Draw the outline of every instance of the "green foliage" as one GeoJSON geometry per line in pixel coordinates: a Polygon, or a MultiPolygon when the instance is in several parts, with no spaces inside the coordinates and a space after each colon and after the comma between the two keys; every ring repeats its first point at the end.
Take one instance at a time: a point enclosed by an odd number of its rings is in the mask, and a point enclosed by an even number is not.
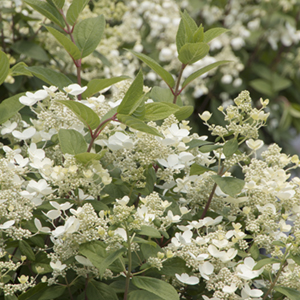
{"type": "Polygon", "coordinates": [[[25,41],[21,40],[23,41],[19,41],[13,44],[11,47],[14,51],[20,54],[22,54],[28,57],[41,62],[48,62],[49,60],[49,58],[46,52],[42,47],[31,41],[25,41]]]}
{"type": "Polygon", "coordinates": [[[83,58],[91,54],[95,50],[102,38],[105,26],[105,20],[102,14],[96,17],[83,20],[76,24],[74,31],[74,36],[75,42],[81,52],[80,57],[83,58]]]}
{"type": "Polygon", "coordinates": [[[198,43],[187,43],[180,48],[178,59],[184,64],[193,64],[207,55],[209,51],[209,47],[206,43],[200,42],[198,43]]]}
{"type": "Polygon", "coordinates": [[[212,170],[211,169],[201,165],[199,165],[195,163],[191,165],[190,175],[200,175],[204,173],[210,171],[214,171],[212,170]]]}
{"type": "Polygon", "coordinates": [[[158,296],[165,300],[174,300],[178,299],[179,300],[179,297],[175,289],[169,284],[161,280],[155,278],[147,277],[146,276],[142,277],[138,276],[140,277],[136,277],[132,278],[132,283],[139,288],[143,290],[145,290],[158,296]]]}
{"type": "Polygon", "coordinates": [[[142,121],[138,119],[131,116],[120,114],[117,115],[119,121],[131,128],[136,130],[144,132],[150,134],[162,137],[162,136],[157,130],[157,129],[146,124],[142,121]]]}
{"type": "Polygon", "coordinates": [[[22,255],[26,256],[27,259],[33,261],[35,260],[35,255],[33,251],[32,250],[31,246],[24,240],[20,240],[19,243],[19,248],[22,254],[22,255]]]}
{"type": "Polygon", "coordinates": [[[73,111],[78,118],[87,128],[94,129],[100,124],[100,120],[97,114],[91,109],[83,104],[79,103],[79,102],[63,100],[58,100],[56,101],[66,106],[72,111],[73,111]]]}
{"type": "Polygon", "coordinates": [[[63,154],[68,153],[74,155],[85,152],[87,148],[87,146],[86,142],[84,138],[78,131],[71,129],[60,129],[58,133],[58,136],[61,149],[63,154]]]}
{"type": "Polygon", "coordinates": [[[25,94],[23,93],[21,93],[8,98],[1,102],[0,107],[0,124],[4,123],[12,117],[19,111],[24,107],[24,105],[20,103],[19,98],[25,94]]]}
{"type": "Polygon", "coordinates": [[[287,297],[289,298],[287,299],[295,300],[299,299],[300,295],[300,291],[298,291],[294,289],[286,287],[279,286],[275,286],[277,287],[274,287],[274,290],[278,292],[279,292],[287,297]]]}
{"type": "Polygon", "coordinates": [[[50,20],[62,28],[66,25],[62,16],[56,8],[49,4],[49,3],[38,0],[24,0],[27,4],[31,6],[33,9],[37,11],[50,20]]]}
{"type": "Polygon", "coordinates": [[[225,144],[223,148],[223,152],[226,157],[231,157],[238,149],[238,143],[237,139],[233,138],[233,139],[228,140],[225,144]]]}
{"type": "Polygon", "coordinates": [[[0,68],[1,72],[0,77],[0,84],[2,84],[6,78],[9,72],[9,61],[6,55],[3,51],[0,51],[0,68]]]}
{"type": "Polygon", "coordinates": [[[130,78],[131,77],[125,76],[117,76],[119,77],[115,77],[106,79],[92,79],[92,80],[88,82],[86,91],[83,94],[82,92],[82,97],[90,97],[97,93],[98,92],[116,83],[130,78]]]}
{"type": "Polygon", "coordinates": [[[36,66],[32,66],[34,67],[25,67],[25,70],[27,70],[35,76],[39,78],[50,85],[52,85],[57,86],[61,91],[65,87],[73,83],[72,82],[66,75],[65,75],[54,70],[47,68],[36,66]]]}
{"type": "Polygon", "coordinates": [[[81,54],[82,54],[76,44],[75,44],[65,35],[60,32],[54,28],[50,26],[45,26],[47,29],[57,40],[65,49],[73,59],[77,60],[77,59],[81,58],[81,54]]]}
{"type": "Polygon", "coordinates": [[[225,194],[227,194],[233,197],[234,197],[241,192],[244,186],[245,182],[242,180],[237,178],[231,177],[222,177],[218,175],[213,175],[212,178],[215,182],[225,194]]]}
{"type": "Polygon", "coordinates": [[[130,115],[139,107],[140,103],[144,100],[143,95],[143,76],[141,71],[140,71],[131,85],[127,91],[120,105],[119,105],[117,110],[118,114],[129,115],[130,115]]]}
{"type": "Polygon", "coordinates": [[[66,19],[69,24],[73,26],[77,20],[79,15],[85,7],[88,4],[89,0],[73,0],[67,12],[66,19]]]}
{"type": "Polygon", "coordinates": [[[126,49],[129,51],[141,60],[146,64],[163,79],[169,87],[173,87],[175,83],[173,78],[172,75],[168,72],[155,61],[151,58],[141,53],[136,52],[132,50],[126,49]]]}

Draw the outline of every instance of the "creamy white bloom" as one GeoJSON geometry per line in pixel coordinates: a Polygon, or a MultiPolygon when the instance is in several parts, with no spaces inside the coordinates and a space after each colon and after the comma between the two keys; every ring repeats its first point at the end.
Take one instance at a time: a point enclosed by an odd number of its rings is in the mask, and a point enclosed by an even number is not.
{"type": "Polygon", "coordinates": [[[64,89],[67,93],[72,95],[75,96],[76,96],[83,93],[87,88],[88,87],[82,87],[78,84],[70,84],[69,86],[65,87],[64,88],[64,89]]]}
{"type": "Polygon", "coordinates": [[[27,191],[31,193],[32,192],[36,192],[41,194],[45,196],[46,195],[50,194],[54,192],[45,179],[41,179],[37,182],[33,180],[30,180],[28,185],[27,186],[27,191]]]}
{"type": "Polygon", "coordinates": [[[92,267],[93,267],[93,265],[89,259],[79,255],[76,255],[75,258],[77,261],[78,262],[83,265],[85,266],[92,267]]]}
{"type": "Polygon", "coordinates": [[[14,226],[15,221],[13,220],[8,221],[4,222],[6,223],[0,224],[0,229],[7,229],[11,227],[13,224],[14,226]]]}
{"type": "Polygon", "coordinates": [[[253,269],[256,264],[256,262],[250,257],[248,257],[244,259],[244,263],[243,264],[239,264],[236,269],[236,275],[241,278],[247,280],[253,279],[257,277],[263,272],[264,268],[262,268],[258,270],[253,270],[253,269]]]}
{"type": "Polygon", "coordinates": [[[42,232],[46,232],[47,233],[51,232],[50,228],[46,227],[42,227],[42,225],[39,219],[35,218],[34,221],[34,223],[36,227],[38,230],[38,231],[42,232]]]}
{"type": "Polygon", "coordinates": [[[212,114],[208,111],[204,111],[201,115],[200,113],[199,116],[202,120],[206,122],[211,118],[212,114]]]}
{"type": "Polygon", "coordinates": [[[33,137],[36,132],[36,129],[34,127],[30,127],[26,129],[22,132],[18,131],[19,130],[14,130],[12,131],[12,135],[16,138],[20,140],[26,140],[33,137]]]}
{"type": "Polygon", "coordinates": [[[44,99],[49,96],[48,95],[47,91],[43,90],[39,90],[34,93],[28,92],[25,93],[26,96],[21,96],[19,99],[20,103],[27,106],[31,106],[35,104],[39,101],[44,99]]]}
{"type": "Polygon", "coordinates": [[[60,204],[54,201],[50,201],[50,204],[55,208],[58,210],[62,210],[63,211],[67,210],[73,206],[74,205],[68,202],[66,202],[62,204],[60,204]]]}
{"type": "Polygon", "coordinates": [[[6,122],[2,124],[1,134],[3,135],[11,133],[17,126],[17,123],[16,122],[12,122],[8,120],[7,122],[6,120],[6,122]]]}
{"type": "Polygon", "coordinates": [[[178,280],[183,283],[189,285],[195,285],[199,283],[199,278],[195,276],[189,276],[187,273],[183,273],[180,275],[176,273],[175,275],[178,280]]]}
{"type": "Polygon", "coordinates": [[[229,286],[225,285],[222,290],[224,293],[228,293],[231,294],[235,292],[237,288],[236,284],[234,283],[233,283],[229,286]]]}
{"type": "Polygon", "coordinates": [[[246,299],[250,297],[257,298],[261,297],[263,295],[263,291],[262,291],[259,289],[250,289],[249,284],[247,283],[245,283],[245,285],[241,292],[241,295],[243,299],[246,299]]]}
{"type": "Polygon", "coordinates": [[[181,217],[178,215],[176,215],[174,216],[172,211],[170,210],[169,210],[167,215],[166,217],[169,221],[173,223],[177,223],[181,221],[181,217]]]}
{"type": "Polygon", "coordinates": [[[220,251],[213,245],[209,245],[208,248],[209,253],[214,257],[218,258],[223,262],[227,262],[231,260],[237,255],[238,251],[235,249],[231,248],[227,251],[220,251]]]}
{"type": "Polygon", "coordinates": [[[254,141],[253,139],[250,139],[246,141],[247,146],[251,149],[256,151],[257,150],[261,148],[264,144],[265,143],[261,140],[258,140],[260,139],[254,141]]]}
{"type": "Polygon", "coordinates": [[[116,199],[116,201],[119,205],[124,206],[126,206],[130,199],[128,196],[124,196],[121,200],[116,199]]]}
{"type": "Polygon", "coordinates": [[[64,270],[67,266],[66,264],[62,264],[61,261],[57,260],[59,261],[54,262],[56,263],[50,262],[50,265],[53,270],[57,270],[60,271],[64,270]]]}

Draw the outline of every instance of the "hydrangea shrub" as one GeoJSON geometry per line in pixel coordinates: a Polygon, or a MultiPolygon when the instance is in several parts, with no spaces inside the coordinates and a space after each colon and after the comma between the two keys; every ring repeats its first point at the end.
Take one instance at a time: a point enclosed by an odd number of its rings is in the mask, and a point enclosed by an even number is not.
{"type": "Polygon", "coordinates": [[[17,74],[9,66],[9,58],[3,51],[0,56],[1,84],[10,76],[30,73],[46,83],[42,89],[14,95],[0,104],[1,135],[2,139],[0,165],[0,227],[1,237],[0,286],[2,299],[130,299],[205,299],[299,299],[300,251],[300,181],[298,177],[291,178],[292,171],[299,167],[299,157],[283,154],[279,145],[273,144],[261,151],[264,143],[259,137],[259,129],[266,125],[269,114],[267,110],[268,100],[259,99],[259,106],[254,106],[248,91],[239,92],[232,105],[218,108],[224,119],[224,127],[209,121],[213,113],[206,111],[200,114],[198,121],[207,126],[210,137],[194,133],[186,120],[193,112],[193,107],[182,104],[181,94],[188,85],[216,67],[228,64],[227,60],[213,62],[183,77],[184,70],[207,57],[212,41],[226,32],[222,27],[205,30],[193,20],[186,11],[182,12],[174,39],[178,56],[179,72],[175,78],[162,64],[135,49],[128,52],[144,63],[161,79],[162,85],[151,87],[144,85],[143,71],[139,71],[133,79],[121,73],[114,77],[90,80],[85,87],[82,83],[82,60],[92,54],[105,34],[105,17],[100,15],[78,21],[89,1],[75,0],[68,7],[63,0],[46,1],[25,0],[30,6],[49,20],[43,26],[62,46],[73,63],[77,75],[74,80],[48,67],[19,65],[20,69],[17,74]],[[24,107],[31,112],[23,115],[24,107]],[[110,88],[111,94],[105,93],[110,88]]]}

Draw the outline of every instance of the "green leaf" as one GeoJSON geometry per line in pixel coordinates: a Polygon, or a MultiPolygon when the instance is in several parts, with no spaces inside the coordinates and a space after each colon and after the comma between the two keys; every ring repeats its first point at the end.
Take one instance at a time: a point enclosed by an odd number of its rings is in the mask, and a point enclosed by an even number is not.
{"type": "Polygon", "coordinates": [[[21,40],[16,42],[10,47],[14,50],[14,51],[20,54],[22,54],[30,58],[41,62],[45,62],[49,61],[49,58],[45,50],[40,46],[32,41],[21,40]]]}
{"type": "Polygon", "coordinates": [[[65,24],[64,20],[62,16],[56,8],[48,3],[38,0],[25,0],[24,2],[31,6],[34,9],[40,13],[59,26],[59,27],[64,28],[65,24]]]}
{"type": "Polygon", "coordinates": [[[150,292],[143,290],[134,290],[136,291],[131,291],[128,295],[128,300],[142,300],[140,299],[147,300],[164,300],[164,299],[150,292]]]}
{"type": "Polygon", "coordinates": [[[18,300],[35,300],[39,299],[40,295],[41,297],[47,287],[47,283],[43,283],[41,282],[39,283],[33,287],[27,290],[29,291],[26,292],[21,294],[18,298],[18,300]]]}
{"type": "Polygon", "coordinates": [[[99,16],[85,19],[76,24],[74,31],[74,36],[75,42],[79,49],[81,53],[81,59],[91,54],[96,48],[100,42],[102,38],[105,27],[105,20],[103,15],[99,16]]]}
{"type": "Polygon", "coordinates": [[[191,269],[186,266],[186,263],[182,258],[178,257],[172,257],[163,262],[163,267],[160,271],[160,275],[161,274],[169,276],[175,276],[175,273],[181,274],[184,273],[189,273],[191,269]]]}
{"type": "Polygon", "coordinates": [[[117,111],[118,107],[115,107],[110,110],[101,118],[100,123],[101,124],[102,124],[99,128],[99,130],[101,130],[110,122],[112,117],[117,114],[117,111]]]}
{"type": "Polygon", "coordinates": [[[242,180],[237,178],[231,177],[222,177],[218,175],[213,175],[212,178],[215,182],[225,194],[227,194],[233,197],[240,193],[242,190],[244,186],[245,182],[242,180]]]}
{"type": "Polygon", "coordinates": [[[118,300],[117,294],[115,293],[114,289],[107,285],[103,283],[92,279],[92,280],[89,281],[86,290],[86,297],[87,299],[96,300],[118,300]]]}
{"type": "Polygon", "coordinates": [[[152,227],[144,225],[142,225],[140,230],[137,231],[137,234],[142,235],[144,235],[155,238],[161,238],[161,233],[156,229],[152,227]]]}
{"type": "Polygon", "coordinates": [[[193,37],[193,42],[195,43],[199,42],[203,42],[204,34],[204,32],[202,24],[201,24],[198,29],[194,32],[193,37]]]}
{"type": "Polygon", "coordinates": [[[146,94],[144,95],[143,95],[139,105],[134,111],[131,115],[132,116],[139,119],[143,120],[145,115],[145,102],[148,98],[148,95],[146,94]]]}
{"type": "Polygon", "coordinates": [[[249,85],[257,91],[266,95],[270,97],[271,97],[274,95],[274,91],[270,82],[266,80],[262,79],[256,79],[249,82],[249,85]]]}
{"type": "Polygon", "coordinates": [[[62,153],[64,154],[66,153],[74,155],[81,153],[86,152],[87,148],[87,144],[82,134],[77,131],[73,129],[60,129],[58,133],[58,136],[61,149],[62,153]]]}
{"type": "Polygon", "coordinates": [[[116,260],[123,255],[124,252],[126,252],[126,249],[124,248],[120,248],[122,249],[118,249],[118,250],[111,253],[107,256],[102,261],[100,265],[99,264],[95,265],[98,269],[101,277],[109,266],[116,260]]]}
{"type": "Polygon", "coordinates": [[[186,41],[186,36],[184,23],[182,19],[181,19],[177,32],[176,36],[176,40],[177,52],[179,53],[180,50],[185,43],[186,41]]]}
{"type": "Polygon", "coordinates": [[[36,300],[50,300],[55,299],[61,296],[67,289],[67,287],[65,286],[47,286],[49,287],[45,288],[44,293],[36,300]]]}
{"type": "Polygon", "coordinates": [[[288,109],[290,115],[294,117],[295,118],[300,118],[300,105],[296,103],[290,103],[290,105],[288,109]]]}
{"type": "Polygon", "coordinates": [[[85,165],[87,165],[91,162],[95,160],[99,160],[105,155],[106,151],[107,150],[104,150],[99,153],[94,153],[86,152],[80,153],[75,155],[76,160],[81,163],[85,165]]]}
{"type": "Polygon", "coordinates": [[[117,259],[122,256],[122,255],[126,249],[125,248],[119,249],[107,255],[107,253],[101,244],[93,242],[89,243],[88,243],[80,245],[80,247],[79,252],[85,256],[91,261],[94,266],[98,268],[100,275],[101,276],[102,276],[106,269],[117,259]]]}
{"type": "Polygon", "coordinates": [[[221,61],[219,61],[211,64],[207,66],[200,69],[193,73],[185,79],[182,85],[182,89],[183,89],[192,81],[202,75],[220,65],[230,62],[231,61],[225,60],[221,61]]]}
{"type": "Polygon", "coordinates": [[[44,24],[44,26],[56,39],[65,49],[74,60],[81,58],[81,53],[79,49],[68,37],[57,30],[50,26],[45,26],[44,24]]]}
{"type": "Polygon", "coordinates": [[[142,121],[138,119],[131,116],[124,115],[122,114],[118,114],[117,116],[119,121],[123,123],[129,127],[134,129],[140,131],[150,134],[158,136],[163,137],[162,134],[159,133],[158,130],[153,127],[149,126],[142,121]]]}
{"type": "Polygon", "coordinates": [[[152,102],[154,103],[149,103],[145,104],[145,114],[144,119],[148,121],[155,121],[164,119],[178,111],[180,107],[176,105],[171,103],[159,102],[152,102]]]}
{"type": "Polygon", "coordinates": [[[254,243],[250,248],[249,251],[251,255],[254,260],[257,260],[259,256],[260,255],[258,246],[254,243]]]}
{"type": "Polygon", "coordinates": [[[258,270],[262,268],[264,266],[268,264],[281,263],[281,260],[274,258],[267,258],[265,259],[259,260],[253,268],[253,270],[258,270]]]}
{"type": "Polygon", "coordinates": [[[183,46],[182,47],[179,52],[178,59],[184,64],[192,64],[196,62],[201,59],[208,54],[209,50],[209,46],[206,43],[200,42],[196,43],[188,43],[183,46]]]}
{"type": "Polygon", "coordinates": [[[19,98],[25,94],[26,93],[21,93],[19,94],[18,94],[6,99],[0,103],[0,124],[2,124],[8,120],[15,115],[18,111],[24,107],[24,105],[20,103],[19,98]]]}
{"type": "Polygon", "coordinates": [[[191,142],[186,143],[186,146],[190,147],[188,148],[189,150],[193,148],[199,147],[205,145],[212,144],[211,142],[202,140],[195,139],[193,140],[189,141],[191,142]]]}
{"type": "Polygon", "coordinates": [[[290,254],[288,258],[290,258],[294,260],[299,266],[300,264],[300,256],[299,255],[295,256],[297,255],[292,255],[290,254]]]}
{"type": "Polygon", "coordinates": [[[185,44],[188,43],[192,43],[193,41],[193,36],[196,31],[197,31],[198,27],[194,20],[189,15],[186,10],[182,13],[181,14],[182,20],[184,24],[185,32],[185,44]]]}
{"type": "Polygon", "coordinates": [[[208,30],[204,33],[204,37],[203,42],[207,43],[211,41],[213,39],[224,33],[229,31],[229,30],[224,28],[220,28],[216,27],[217,28],[213,28],[208,30]]]}
{"type": "Polygon", "coordinates": [[[18,76],[23,75],[31,77],[34,76],[25,68],[28,67],[24,62],[20,62],[16,64],[10,69],[10,75],[13,76],[18,76]]]}
{"type": "Polygon", "coordinates": [[[58,100],[56,101],[66,106],[72,111],[73,111],[78,118],[82,122],[89,128],[93,130],[94,129],[100,124],[100,120],[98,116],[92,109],[81,103],[75,101],[69,100],[58,100]]]}
{"type": "Polygon", "coordinates": [[[144,196],[146,196],[153,192],[154,187],[156,182],[157,176],[156,178],[156,173],[153,167],[151,165],[149,168],[144,171],[144,176],[146,184],[144,188],[138,188],[137,191],[140,194],[144,196]]]}
{"type": "Polygon", "coordinates": [[[85,7],[88,4],[89,0],[73,0],[67,12],[66,19],[69,24],[73,26],[75,22],[76,22],[79,15],[85,7]]]}
{"type": "Polygon", "coordinates": [[[26,241],[22,240],[20,240],[19,243],[19,248],[21,253],[26,256],[28,260],[33,261],[35,261],[35,257],[34,252],[33,252],[31,247],[26,241]]]}
{"type": "Polygon", "coordinates": [[[88,242],[80,245],[79,248],[79,252],[90,260],[95,267],[100,266],[102,262],[106,255],[105,245],[101,242],[97,241],[92,241],[94,242],[88,242]]]}
{"type": "Polygon", "coordinates": [[[62,9],[65,2],[65,0],[52,0],[55,5],[58,9],[62,9]]]}
{"type": "Polygon", "coordinates": [[[158,244],[152,245],[145,244],[141,244],[140,247],[143,255],[146,260],[150,257],[157,257],[157,253],[159,252],[163,252],[163,250],[159,246],[158,244]]]}
{"type": "Polygon", "coordinates": [[[285,78],[276,74],[277,73],[272,73],[271,82],[272,80],[272,87],[275,92],[278,92],[287,88],[291,86],[292,84],[291,80],[285,78]]]}
{"type": "Polygon", "coordinates": [[[26,69],[32,73],[32,74],[50,85],[51,85],[58,87],[61,91],[65,87],[73,83],[68,77],[61,73],[53,70],[49,68],[47,68],[36,66],[32,66],[34,67],[26,67],[26,69]]]}
{"type": "Polygon", "coordinates": [[[174,114],[178,121],[184,120],[188,118],[194,111],[194,107],[192,106],[186,106],[182,107],[176,112],[174,114]]]}
{"type": "Polygon", "coordinates": [[[167,71],[154,60],[151,58],[141,53],[131,50],[127,49],[129,51],[141,60],[146,64],[163,79],[169,87],[173,87],[175,83],[175,82],[171,74],[167,71]]]}
{"type": "Polygon", "coordinates": [[[12,295],[6,295],[4,296],[4,300],[18,300],[18,299],[14,294],[12,295]]]}
{"type": "Polygon", "coordinates": [[[226,157],[231,157],[238,149],[238,142],[236,138],[234,138],[229,140],[228,140],[223,147],[223,152],[226,157]]]}
{"type": "Polygon", "coordinates": [[[86,98],[90,97],[100,91],[116,83],[131,78],[128,76],[118,76],[120,77],[116,77],[105,79],[92,79],[92,80],[88,82],[86,91],[82,94],[82,98],[86,98]]]}
{"type": "MultiPolygon", "coordinates": [[[[150,98],[155,102],[160,102],[169,103],[173,104],[174,96],[170,89],[168,88],[163,88],[156,86],[154,86],[151,90],[149,97],[150,98]]],[[[177,102],[176,105],[182,106],[182,102],[180,96],[177,98],[177,102]]]]}
{"type": "Polygon", "coordinates": [[[150,277],[144,277],[140,276],[138,277],[133,277],[132,279],[132,283],[139,288],[143,290],[145,290],[158,296],[164,299],[165,300],[179,300],[179,297],[174,287],[166,282],[162,280],[150,277]]]}
{"type": "Polygon", "coordinates": [[[277,241],[273,241],[272,244],[272,245],[279,246],[283,248],[287,247],[286,246],[286,244],[281,241],[275,240],[277,241]]]}
{"type": "Polygon", "coordinates": [[[158,245],[153,241],[149,240],[146,240],[142,238],[136,236],[133,238],[133,242],[140,244],[145,244],[153,246],[154,246],[158,245]]]}
{"type": "Polygon", "coordinates": [[[190,174],[191,175],[200,175],[208,171],[213,171],[213,170],[207,167],[206,167],[195,163],[191,165],[190,174]]]}
{"type": "Polygon", "coordinates": [[[200,148],[200,152],[205,153],[207,153],[212,151],[223,147],[222,145],[205,145],[201,147],[200,148]]]}
{"type": "Polygon", "coordinates": [[[143,99],[143,76],[141,71],[139,71],[139,72],[129,88],[126,93],[122,101],[118,107],[117,112],[120,114],[128,115],[132,114],[137,107],[138,107],[143,99]]]}
{"type": "Polygon", "coordinates": [[[276,286],[275,285],[274,290],[275,290],[280,293],[284,295],[289,299],[292,300],[299,300],[300,298],[300,291],[298,291],[294,289],[286,287],[276,286]]]}
{"type": "Polygon", "coordinates": [[[9,72],[9,60],[6,54],[2,51],[0,51],[0,86],[3,83],[7,76],[9,72]]]}

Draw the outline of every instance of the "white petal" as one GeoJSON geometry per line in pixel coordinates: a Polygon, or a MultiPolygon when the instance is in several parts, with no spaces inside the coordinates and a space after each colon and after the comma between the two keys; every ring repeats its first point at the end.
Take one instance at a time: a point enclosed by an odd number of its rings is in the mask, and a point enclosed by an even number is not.
{"type": "Polygon", "coordinates": [[[0,224],[0,229],[7,229],[11,227],[15,222],[14,220],[9,220],[11,221],[8,221],[4,223],[1,225],[0,224]]]}
{"type": "Polygon", "coordinates": [[[26,129],[22,132],[15,130],[12,132],[12,135],[16,138],[21,140],[25,140],[30,138],[33,137],[36,132],[36,129],[34,127],[30,127],[26,129]]]}

